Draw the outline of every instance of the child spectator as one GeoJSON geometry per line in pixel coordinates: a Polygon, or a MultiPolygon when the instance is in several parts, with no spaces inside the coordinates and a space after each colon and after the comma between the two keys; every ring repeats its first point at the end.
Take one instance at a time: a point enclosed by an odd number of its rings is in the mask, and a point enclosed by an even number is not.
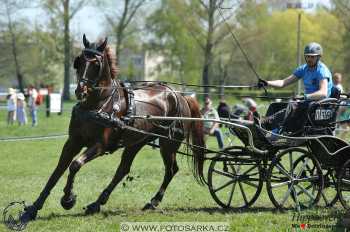
{"type": "Polygon", "coordinates": [[[7,119],[7,125],[12,125],[16,119],[16,93],[14,89],[13,88],[9,88],[8,90],[7,101],[7,108],[8,112],[7,119]]]}
{"type": "Polygon", "coordinates": [[[26,106],[25,97],[23,93],[19,93],[17,96],[17,120],[20,126],[21,125],[25,125],[27,122],[27,118],[25,108],[26,106]]]}

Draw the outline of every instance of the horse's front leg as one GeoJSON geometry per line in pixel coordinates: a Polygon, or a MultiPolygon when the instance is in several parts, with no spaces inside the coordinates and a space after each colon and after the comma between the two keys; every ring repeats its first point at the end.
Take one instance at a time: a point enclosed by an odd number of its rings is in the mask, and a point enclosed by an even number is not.
{"type": "Polygon", "coordinates": [[[104,148],[102,144],[98,143],[93,146],[88,148],[85,152],[72,162],[69,167],[69,174],[67,180],[66,186],[64,188],[64,194],[62,198],[61,199],[61,204],[64,209],[68,210],[72,208],[75,204],[76,202],[76,195],[74,195],[72,191],[73,189],[73,185],[75,176],[82,166],[92,160],[98,157],[102,154],[104,153],[104,148]]]}
{"type": "Polygon", "coordinates": [[[138,152],[145,144],[146,143],[141,143],[143,144],[138,144],[130,147],[126,147],[123,152],[119,166],[112,180],[109,184],[100,195],[96,201],[87,206],[85,213],[87,214],[91,214],[98,213],[100,210],[100,206],[105,204],[107,201],[110,195],[119,182],[129,173],[130,169],[130,168],[135,157],[138,152]]]}
{"type": "MultiPolygon", "coordinates": [[[[161,184],[160,188],[153,198],[152,197],[151,201],[144,206],[143,210],[155,209],[159,205],[163,198],[166,190],[168,186],[172,179],[178,171],[179,170],[176,159],[176,152],[179,148],[181,144],[182,143],[176,142],[172,142],[168,140],[162,139],[160,139],[160,153],[161,153],[165,168],[165,172],[162,184],[161,184]]],[[[182,138],[178,140],[182,140],[184,138],[182,138]]]]}
{"type": "Polygon", "coordinates": [[[31,220],[35,220],[38,211],[42,208],[45,201],[49,195],[51,191],[70,164],[74,157],[74,156],[78,154],[82,148],[82,146],[78,139],[74,139],[70,137],[66,142],[64,146],[58,163],[55,169],[51,175],[47,183],[37,199],[32,205],[26,208],[24,214],[20,217],[21,222],[26,223],[31,220]]]}

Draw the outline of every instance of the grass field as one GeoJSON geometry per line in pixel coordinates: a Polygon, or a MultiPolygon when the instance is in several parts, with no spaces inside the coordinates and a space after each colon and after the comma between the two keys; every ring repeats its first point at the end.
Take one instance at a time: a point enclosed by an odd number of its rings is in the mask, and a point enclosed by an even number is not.
{"type": "MultiPolygon", "coordinates": [[[[221,209],[211,197],[207,187],[198,185],[192,175],[188,160],[183,155],[178,155],[178,162],[180,170],[169,186],[159,209],[152,211],[141,211],[142,207],[151,199],[158,189],[162,181],[164,169],[162,161],[158,151],[147,147],[143,149],[135,159],[130,175],[135,178],[131,181],[125,180],[115,189],[108,202],[102,209],[102,213],[92,216],[84,216],[83,207],[94,201],[113,176],[119,163],[121,150],[111,155],[101,157],[83,167],[76,177],[74,192],[78,195],[76,207],[66,212],[59,203],[67,177],[67,172],[52,191],[43,208],[39,213],[37,220],[29,224],[25,231],[119,231],[120,222],[229,222],[231,231],[303,231],[300,229],[292,229],[292,224],[298,224],[307,223],[307,220],[294,220],[295,210],[284,213],[276,212],[268,197],[264,186],[258,201],[249,209],[242,211],[233,210],[229,211],[221,209]]],[[[9,142],[1,142],[0,163],[0,208],[5,208],[10,202],[24,200],[29,204],[35,200],[43,187],[56,164],[65,139],[54,139],[50,140],[9,142]]],[[[5,111],[0,112],[0,138],[20,136],[33,136],[66,133],[69,121],[71,104],[64,107],[66,110],[62,116],[53,115],[49,118],[45,118],[42,110],[39,115],[39,125],[33,128],[28,125],[20,127],[16,125],[9,127],[5,125],[5,111]]],[[[306,216],[319,215],[323,219],[309,222],[310,225],[339,225],[341,217],[331,217],[336,212],[343,212],[341,206],[337,204],[335,208],[329,209],[320,208],[304,211],[300,214],[306,216]]],[[[313,229],[307,229],[307,231],[344,231],[344,228],[313,229]]],[[[209,147],[216,148],[216,142],[213,137],[208,139],[209,147]]],[[[1,222],[0,231],[9,231],[1,222]]]]}

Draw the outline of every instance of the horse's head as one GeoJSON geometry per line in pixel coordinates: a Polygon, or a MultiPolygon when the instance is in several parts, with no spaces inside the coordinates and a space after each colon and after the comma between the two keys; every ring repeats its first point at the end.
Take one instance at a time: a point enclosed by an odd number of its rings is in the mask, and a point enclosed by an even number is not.
{"type": "Polygon", "coordinates": [[[108,57],[105,53],[107,42],[107,38],[103,41],[99,43],[90,43],[84,33],[83,38],[84,49],[81,54],[75,58],[74,63],[74,67],[77,72],[77,80],[78,84],[75,93],[78,100],[85,102],[89,98],[94,98],[96,99],[101,91],[97,87],[106,85],[106,81],[110,80],[112,78],[111,76],[109,64],[108,57]]]}

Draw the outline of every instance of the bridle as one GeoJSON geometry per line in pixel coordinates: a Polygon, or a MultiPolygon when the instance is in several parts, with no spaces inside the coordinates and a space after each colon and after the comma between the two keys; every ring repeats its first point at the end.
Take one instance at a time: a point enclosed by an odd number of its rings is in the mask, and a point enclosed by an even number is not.
{"type": "Polygon", "coordinates": [[[82,56],[85,62],[85,67],[83,75],[79,80],[80,89],[81,88],[85,88],[83,87],[90,83],[91,88],[94,89],[96,88],[100,80],[102,75],[103,65],[103,53],[97,50],[88,48],[85,48],[82,52],[82,56]],[[98,76],[97,78],[93,80],[89,80],[86,76],[87,71],[91,63],[95,62],[97,60],[99,64],[99,69],[98,76]],[[90,58],[86,55],[89,53],[93,55],[93,58],[90,58]]]}
{"type": "MultiPolygon", "coordinates": [[[[82,76],[79,80],[79,85],[83,92],[85,91],[85,87],[87,92],[92,88],[92,91],[101,89],[98,86],[102,78],[104,59],[103,61],[104,54],[96,49],[89,48],[85,48],[82,52],[81,56],[85,63],[85,68],[82,76]],[[93,79],[95,80],[91,80],[86,77],[89,66],[96,61],[97,61],[99,65],[98,77],[93,79]]],[[[111,86],[112,92],[107,96],[101,100],[105,100],[101,107],[96,112],[101,113],[106,106],[112,101],[112,110],[117,113],[121,107],[118,103],[121,97],[118,88],[118,83],[112,78],[112,88],[111,86]],[[118,97],[115,99],[115,95],[118,97]]]]}

